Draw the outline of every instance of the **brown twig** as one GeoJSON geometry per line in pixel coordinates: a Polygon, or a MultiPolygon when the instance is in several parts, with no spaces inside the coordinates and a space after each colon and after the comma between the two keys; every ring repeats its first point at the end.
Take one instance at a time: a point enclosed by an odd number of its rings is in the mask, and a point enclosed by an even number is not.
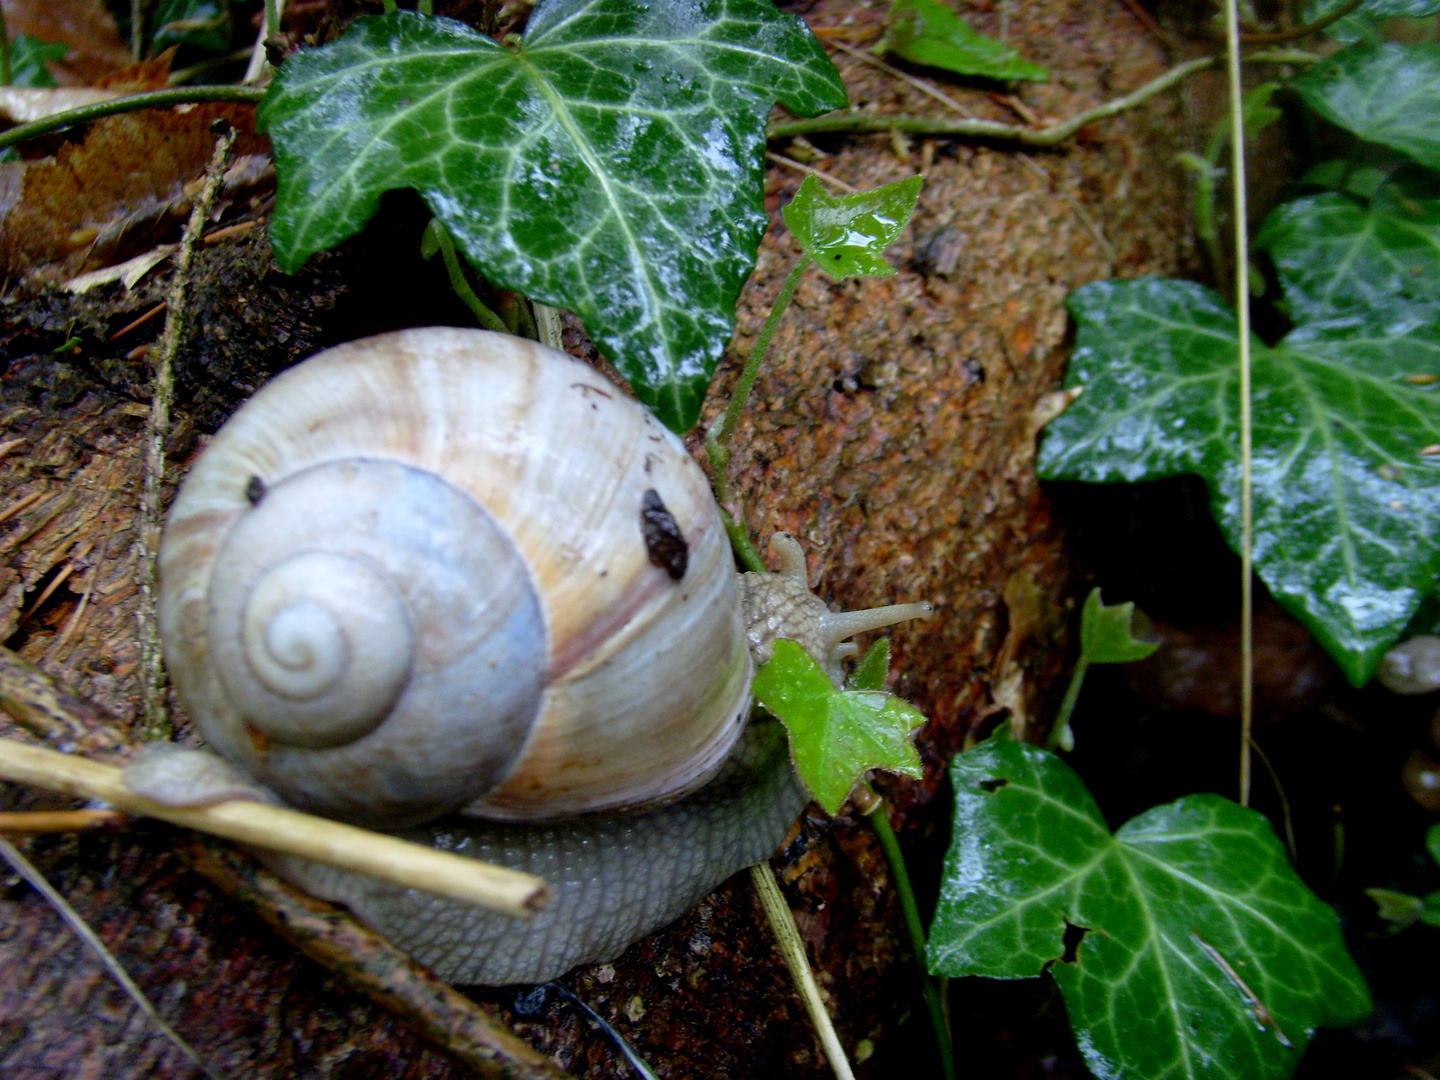
{"type": "Polygon", "coordinates": [[[129,815],[115,809],[82,809],[59,811],[30,811],[0,812],[0,834],[22,834],[31,835],[48,833],[73,832],[120,824],[130,820],[129,815]]]}
{"type": "MultiPolygon", "coordinates": [[[[342,910],[316,900],[279,880],[224,844],[195,834],[179,833],[175,844],[192,859],[195,868],[229,895],[249,905],[267,923],[303,951],[360,988],[362,992],[482,1076],[507,1080],[567,1080],[569,1075],[552,1066],[471,1001],[457,993],[342,910]]],[[[78,696],[6,648],[0,647],[0,709],[46,741],[82,746],[92,755],[112,758],[127,752],[125,735],[116,721],[89,701],[78,696]]]]}
{"type": "Polygon", "coordinates": [[[138,609],[142,723],[145,734],[152,738],[169,738],[170,730],[165,704],[165,682],[156,609],[155,561],[161,525],[166,440],[168,436],[173,383],[173,362],[187,331],[186,308],[190,269],[195,248],[219,190],[235,142],[236,130],[228,124],[219,134],[200,194],[196,199],[175,260],[175,269],[166,301],[167,312],[160,347],[155,353],[151,408],[146,428],[144,481],[136,530],[140,594],[138,609]]]}

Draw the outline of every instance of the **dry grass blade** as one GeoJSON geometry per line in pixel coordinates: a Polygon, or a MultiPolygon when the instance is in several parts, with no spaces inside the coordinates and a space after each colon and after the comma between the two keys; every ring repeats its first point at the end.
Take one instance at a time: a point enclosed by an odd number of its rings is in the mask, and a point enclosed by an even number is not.
{"type": "Polygon", "coordinates": [[[343,867],[406,886],[481,905],[518,917],[528,917],[548,901],[548,886],[534,876],[439,851],[392,837],[276,806],[233,800],[206,807],[171,807],[136,794],[125,786],[118,767],[0,738],[0,778],[101,801],[126,812],[162,820],[234,840],[343,867]]]}

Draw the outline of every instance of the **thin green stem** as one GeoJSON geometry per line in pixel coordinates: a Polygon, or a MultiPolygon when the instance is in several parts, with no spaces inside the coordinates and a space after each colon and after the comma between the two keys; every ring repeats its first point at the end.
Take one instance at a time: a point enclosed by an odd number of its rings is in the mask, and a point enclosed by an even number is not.
{"type": "Polygon", "coordinates": [[[426,228],[437,244],[445,264],[452,289],[470,309],[484,329],[507,334],[509,329],[498,315],[482,302],[471,286],[465,275],[456,251],[453,240],[438,219],[432,219],[426,228]]]}
{"type": "Polygon", "coordinates": [[[778,295],[746,363],[726,411],[709,429],[706,436],[707,452],[711,466],[717,499],[723,507],[728,503],[730,493],[728,472],[730,443],[780,320],[789,305],[801,277],[813,260],[809,252],[804,252],[791,270],[778,295]]]}
{"type": "Polygon", "coordinates": [[[956,1075],[954,1054],[946,1014],[937,983],[925,966],[925,933],[901,848],[885,813],[885,801],[865,783],[864,789],[874,800],[865,813],[885,856],[901,907],[915,960],[919,969],[922,991],[931,1019],[941,1063],[941,1075],[947,1080],[954,1080],[956,1075]]]}
{"type": "Polygon", "coordinates": [[[1068,751],[1073,748],[1073,738],[1067,734],[1070,730],[1069,726],[1090,661],[1082,656],[1077,662],[1063,700],[1051,730],[1051,748],[1057,746],[1068,751]],[[1063,745],[1068,741],[1070,745],[1063,745]]]}
{"type": "Polygon", "coordinates": [[[735,554],[747,571],[756,572],[767,572],[768,568],[761,554],[751,540],[746,526],[732,518],[728,512],[722,508],[721,512],[723,523],[735,554]]]}
{"type": "Polygon", "coordinates": [[[1239,429],[1241,466],[1241,664],[1241,738],[1239,772],[1239,804],[1248,807],[1251,792],[1253,705],[1253,602],[1252,575],[1253,549],[1251,378],[1246,177],[1245,144],[1237,2],[1226,0],[1227,69],[1231,110],[1231,168],[1235,263],[1235,296],[1239,357],[1239,429]]]}
{"type": "Polygon", "coordinates": [[[195,86],[153,91],[120,97],[56,113],[44,118],[17,126],[0,134],[0,149],[64,128],[109,116],[149,108],[164,108],[176,105],[216,101],[259,104],[265,93],[264,88],[228,86],[195,86]]]}
{"type": "Polygon", "coordinates": [[[11,85],[13,75],[12,72],[8,31],[3,12],[3,7],[0,7],[0,85],[7,86],[11,85]]]}

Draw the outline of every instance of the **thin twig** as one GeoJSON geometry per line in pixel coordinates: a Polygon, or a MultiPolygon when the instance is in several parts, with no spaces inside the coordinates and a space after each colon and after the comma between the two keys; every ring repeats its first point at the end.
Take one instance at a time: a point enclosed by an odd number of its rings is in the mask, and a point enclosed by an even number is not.
{"type": "Polygon", "coordinates": [[[858,190],[853,186],[833,175],[777,153],[767,152],[765,158],[771,162],[814,176],[831,184],[846,192],[853,193],[858,190]]]}
{"type": "MultiPolygon", "coordinates": [[[[1031,146],[1048,147],[1058,145],[1086,125],[1136,107],[1194,73],[1211,67],[1220,61],[1220,57],[1203,57],[1180,64],[1129,94],[1076,114],[1068,119],[1043,128],[1006,124],[989,120],[878,114],[851,110],[771,125],[767,132],[768,139],[779,139],[822,132],[930,134],[1012,141],[1031,146]]],[[[1313,63],[1322,58],[1310,53],[1285,50],[1257,52],[1242,58],[1248,62],[1279,63],[1313,63]]]]}
{"type": "Polygon", "coordinates": [[[175,269],[166,299],[166,318],[159,349],[155,352],[151,407],[146,427],[144,476],[136,532],[140,595],[138,608],[143,733],[152,738],[169,738],[164,692],[165,683],[156,610],[155,559],[160,537],[166,444],[169,432],[170,410],[173,393],[173,361],[188,331],[186,308],[190,270],[194,250],[218,193],[236,138],[236,130],[227,123],[216,142],[203,187],[196,199],[175,258],[175,269]]]}
{"type": "Polygon", "coordinates": [[[288,854],[316,860],[399,884],[487,907],[517,917],[528,917],[546,904],[550,890],[540,878],[286,808],[237,799],[202,807],[172,807],[137,794],[124,784],[121,768],[8,739],[0,739],[0,779],[28,784],[86,799],[99,799],[111,807],[288,854]]]}
{"type": "Polygon", "coordinates": [[[853,1080],[853,1073],[830,1017],[825,1007],[806,956],[804,944],[789,907],[780,891],[772,870],[767,862],[750,867],[752,882],[776,936],[778,945],[821,1042],[837,1080],[853,1080]]]}
{"type": "Polygon", "coordinates": [[[24,811],[0,812],[0,834],[9,835],[23,834],[28,835],[55,833],[68,833],[121,824],[129,820],[129,815],[115,809],[81,809],[60,811],[24,811]]]}
{"type": "Polygon", "coordinates": [[[162,1033],[212,1080],[221,1080],[221,1075],[214,1071],[184,1039],[164,1020],[119,962],[91,928],[33,865],[8,841],[0,836],[0,856],[43,897],[84,944],[100,961],[110,975],[162,1033]]]}
{"type": "Polygon", "coordinates": [[[1241,662],[1241,729],[1239,804],[1248,807],[1251,788],[1251,757],[1253,714],[1253,606],[1252,567],[1253,559],[1251,375],[1245,146],[1237,0],[1225,0],[1229,94],[1231,110],[1231,163],[1235,256],[1235,298],[1238,326],[1239,369],[1242,542],[1241,561],[1241,662]]]}
{"type": "Polygon", "coordinates": [[[873,66],[903,81],[923,93],[968,118],[974,119],[974,114],[934,86],[903,71],[887,63],[874,55],[837,40],[832,40],[830,44],[851,56],[873,66]]]}
{"type": "Polygon", "coordinates": [[[1242,44],[1281,44],[1307,37],[1322,30],[1357,10],[1367,0],[1349,0],[1326,15],[1309,24],[1274,33],[1245,33],[1238,35],[1242,44]]]}
{"type": "Polygon", "coordinates": [[[178,846],[197,872],[259,915],[273,930],[310,957],[469,1068],[471,1074],[496,1080],[571,1080],[571,1074],[561,1070],[494,1019],[486,1011],[409,958],[401,950],[336,907],[304,893],[257,865],[254,859],[199,834],[180,837],[178,846]]]}

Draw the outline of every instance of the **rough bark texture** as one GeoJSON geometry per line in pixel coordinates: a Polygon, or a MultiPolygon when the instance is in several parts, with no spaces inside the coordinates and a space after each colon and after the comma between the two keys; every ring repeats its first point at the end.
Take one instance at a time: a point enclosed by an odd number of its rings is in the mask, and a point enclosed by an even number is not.
{"type": "MultiPolygon", "coordinates": [[[[999,681],[1011,706],[1044,714],[1066,659],[1071,574],[1060,531],[1033,473],[1033,407],[1058,384],[1065,356],[1065,293],[1096,278],[1176,271],[1185,208],[1181,179],[1172,162],[1184,125],[1174,96],[1084,130],[1071,146],[1042,154],[943,140],[817,137],[815,166],[861,189],[926,172],[915,220],[891,254],[896,277],[843,283],[807,276],[782,327],[735,446],[736,507],[760,539],[781,528],[802,539],[822,595],[842,608],[924,597],[938,604],[938,618],[895,634],[896,688],[932,718],[920,738],[928,779],[916,785],[880,781],[903,839],[923,860],[936,858],[947,814],[935,797],[946,762],[989,711],[999,681]],[[1009,618],[1004,596],[1039,596],[1026,620],[1009,618]],[[1005,638],[1023,621],[1034,636],[1005,638]]],[[[0,621],[8,644],[125,718],[135,710],[134,573],[129,532],[138,486],[144,369],[124,353],[159,336],[159,318],[114,344],[108,336],[154,305],[162,284],[90,302],[51,296],[5,303],[0,347],[10,366],[0,416],[0,621]],[[72,336],[81,340],[56,358],[50,350],[72,336]]],[[[159,826],[31,841],[28,852],[119,955],[165,1016],[225,1074],[251,1077],[450,1077],[464,1073],[187,870],[159,826]]],[[[576,993],[614,1023],[665,1077],[824,1076],[819,1050],[743,877],[731,881],[673,927],[571,980],[576,993]]],[[[289,279],[271,267],[261,232],[206,251],[196,285],[198,334],[181,359],[176,464],[258,379],[324,344],[404,324],[466,321],[433,267],[373,266],[392,234],[418,248],[412,209],[398,199],[370,234],[289,279]]],[[[29,888],[14,883],[0,899],[0,1072],[13,1080],[198,1075],[144,1020],[29,888]]],[[[844,1040],[863,1075],[880,1073],[870,1055],[914,1005],[914,981],[893,892],[873,836],[850,815],[828,823],[817,812],[797,825],[776,863],[844,1040]]],[[[1167,67],[1164,50],[1117,0],[969,4],[965,16],[984,33],[1004,34],[1055,76],[1018,93],[1041,116],[1065,116],[1137,87],[1167,67]]],[[[739,334],[713,394],[712,414],[725,397],[796,251],[778,215],[803,176],[777,165],[766,184],[773,225],[741,304],[739,334]]],[[[515,1018],[508,992],[481,992],[526,1038],[580,1077],[619,1074],[615,1053],[566,1008],[515,1018]]],[[[835,53],[854,102],[881,112],[938,112],[940,104],[848,54],[835,53]]],[[[873,26],[884,10],[835,1],[805,10],[813,26],[873,26]]],[[[975,114],[1015,122],[1009,106],[977,89],[952,90],[975,114]]]]}

